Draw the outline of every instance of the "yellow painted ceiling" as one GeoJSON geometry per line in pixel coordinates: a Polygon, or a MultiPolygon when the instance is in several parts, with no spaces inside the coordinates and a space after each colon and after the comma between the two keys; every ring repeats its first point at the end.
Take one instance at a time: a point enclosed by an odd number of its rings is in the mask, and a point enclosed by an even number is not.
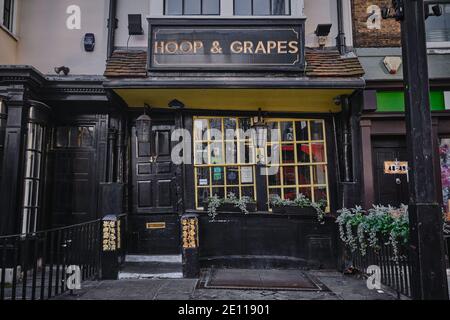
{"type": "Polygon", "coordinates": [[[154,108],[168,108],[168,103],[174,99],[181,100],[185,105],[187,109],[226,110],[257,111],[260,107],[263,111],[284,112],[302,112],[321,113],[338,112],[342,109],[334,101],[337,96],[350,94],[354,91],[350,89],[115,89],[115,92],[122,97],[129,107],[142,107],[147,104],[154,108]]]}

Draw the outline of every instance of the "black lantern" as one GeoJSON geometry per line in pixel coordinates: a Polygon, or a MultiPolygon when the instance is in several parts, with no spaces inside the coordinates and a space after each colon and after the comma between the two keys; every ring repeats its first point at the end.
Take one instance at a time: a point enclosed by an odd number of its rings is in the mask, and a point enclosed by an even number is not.
{"type": "Polygon", "coordinates": [[[265,149],[267,144],[268,130],[268,128],[262,117],[261,109],[259,109],[258,121],[253,125],[253,141],[255,148],[260,149],[265,149]]]}
{"type": "Polygon", "coordinates": [[[137,139],[139,143],[150,143],[151,139],[152,121],[152,119],[145,113],[139,117],[136,121],[136,131],[137,139]]]}

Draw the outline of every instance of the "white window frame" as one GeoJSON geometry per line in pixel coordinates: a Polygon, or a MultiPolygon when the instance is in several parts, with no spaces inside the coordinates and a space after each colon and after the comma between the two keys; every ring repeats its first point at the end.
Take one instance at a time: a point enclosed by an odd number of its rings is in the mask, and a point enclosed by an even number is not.
{"type": "Polygon", "coordinates": [[[11,17],[10,16],[11,22],[11,26],[9,29],[8,27],[4,25],[4,18],[3,20],[4,13],[4,1],[6,0],[0,0],[0,28],[4,30],[8,33],[14,37],[16,33],[17,29],[17,25],[18,7],[18,0],[12,0],[12,5],[13,11],[11,17]]]}
{"type": "Polygon", "coordinates": [[[148,18],[159,18],[182,19],[188,18],[209,19],[221,19],[225,18],[232,19],[287,19],[298,18],[302,19],[305,18],[304,11],[304,0],[290,0],[290,8],[291,10],[290,15],[278,15],[270,16],[272,15],[254,16],[244,16],[234,15],[234,0],[220,0],[220,15],[164,15],[165,0],[149,0],[150,14],[149,12],[148,18]]]}

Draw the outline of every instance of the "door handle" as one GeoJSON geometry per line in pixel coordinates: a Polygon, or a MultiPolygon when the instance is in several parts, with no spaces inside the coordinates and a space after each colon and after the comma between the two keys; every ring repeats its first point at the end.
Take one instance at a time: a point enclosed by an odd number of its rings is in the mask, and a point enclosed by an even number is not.
{"type": "Polygon", "coordinates": [[[401,185],[402,183],[401,179],[400,178],[396,178],[396,183],[397,185],[401,185]]]}

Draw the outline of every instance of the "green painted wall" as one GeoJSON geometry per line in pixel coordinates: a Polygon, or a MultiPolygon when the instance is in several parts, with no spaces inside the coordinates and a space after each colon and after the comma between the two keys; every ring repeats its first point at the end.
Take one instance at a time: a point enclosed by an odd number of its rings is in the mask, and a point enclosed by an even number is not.
{"type": "MultiPolygon", "coordinates": [[[[404,97],[403,92],[398,92],[378,91],[377,94],[377,112],[404,112],[405,108],[404,97]]],[[[445,104],[444,95],[442,91],[432,91],[430,94],[431,111],[441,111],[445,110],[445,104]]]]}

